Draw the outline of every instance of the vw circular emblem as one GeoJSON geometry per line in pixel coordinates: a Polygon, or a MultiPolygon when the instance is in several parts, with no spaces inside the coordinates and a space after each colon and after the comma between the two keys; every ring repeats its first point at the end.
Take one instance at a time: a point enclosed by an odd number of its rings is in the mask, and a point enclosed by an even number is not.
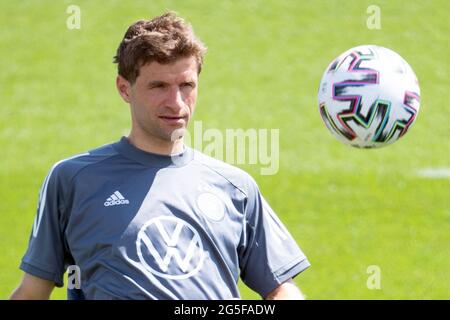
{"type": "Polygon", "coordinates": [[[190,224],[183,220],[172,216],[160,216],[149,220],[143,225],[138,233],[136,244],[138,257],[143,266],[151,273],[158,276],[169,279],[185,279],[194,275],[202,268],[205,256],[201,239],[198,233],[190,224]]]}

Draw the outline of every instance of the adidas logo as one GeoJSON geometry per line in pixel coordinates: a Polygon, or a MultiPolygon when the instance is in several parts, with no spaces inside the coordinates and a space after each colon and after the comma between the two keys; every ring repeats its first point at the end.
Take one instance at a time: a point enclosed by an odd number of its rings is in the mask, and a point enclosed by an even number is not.
{"type": "Polygon", "coordinates": [[[105,207],[110,206],[126,204],[129,204],[129,200],[125,199],[122,194],[118,191],[115,191],[104,203],[104,205],[105,207]]]}

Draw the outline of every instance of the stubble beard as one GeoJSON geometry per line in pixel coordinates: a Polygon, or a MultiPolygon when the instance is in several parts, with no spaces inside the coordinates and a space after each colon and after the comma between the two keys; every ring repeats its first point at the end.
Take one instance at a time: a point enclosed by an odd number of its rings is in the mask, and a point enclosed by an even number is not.
{"type": "Polygon", "coordinates": [[[174,127],[173,130],[169,130],[163,127],[157,123],[150,124],[146,124],[138,123],[140,128],[145,134],[148,138],[159,141],[163,143],[174,143],[178,140],[183,139],[186,129],[185,125],[178,128],[174,127]]]}

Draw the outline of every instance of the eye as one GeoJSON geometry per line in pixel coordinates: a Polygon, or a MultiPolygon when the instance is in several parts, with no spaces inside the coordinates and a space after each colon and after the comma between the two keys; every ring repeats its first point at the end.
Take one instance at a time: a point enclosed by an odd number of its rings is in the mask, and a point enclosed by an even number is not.
{"type": "Polygon", "coordinates": [[[162,89],[166,87],[167,85],[165,83],[161,82],[153,82],[155,83],[150,83],[149,85],[149,89],[162,89]]]}
{"type": "Polygon", "coordinates": [[[180,86],[184,87],[193,88],[195,87],[195,83],[193,82],[185,82],[180,86]]]}

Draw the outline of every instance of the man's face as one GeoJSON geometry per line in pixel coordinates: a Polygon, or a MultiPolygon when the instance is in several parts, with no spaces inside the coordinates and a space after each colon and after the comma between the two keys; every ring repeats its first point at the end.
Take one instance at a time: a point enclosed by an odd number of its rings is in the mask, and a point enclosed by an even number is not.
{"type": "Polygon", "coordinates": [[[182,58],[170,64],[161,64],[154,62],[145,65],[140,68],[139,75],[133,85],[130,85],[128,81],[119,76],[117,82],[120,93],[125,100],[130,103],[134,130],[139,130],[147,136],[162,141],[174,141],[173,132],[178,129],[186,129],[189,121],[194,111],[197,96],[198,76],[198,66],[194,57],[182,58]]]}

